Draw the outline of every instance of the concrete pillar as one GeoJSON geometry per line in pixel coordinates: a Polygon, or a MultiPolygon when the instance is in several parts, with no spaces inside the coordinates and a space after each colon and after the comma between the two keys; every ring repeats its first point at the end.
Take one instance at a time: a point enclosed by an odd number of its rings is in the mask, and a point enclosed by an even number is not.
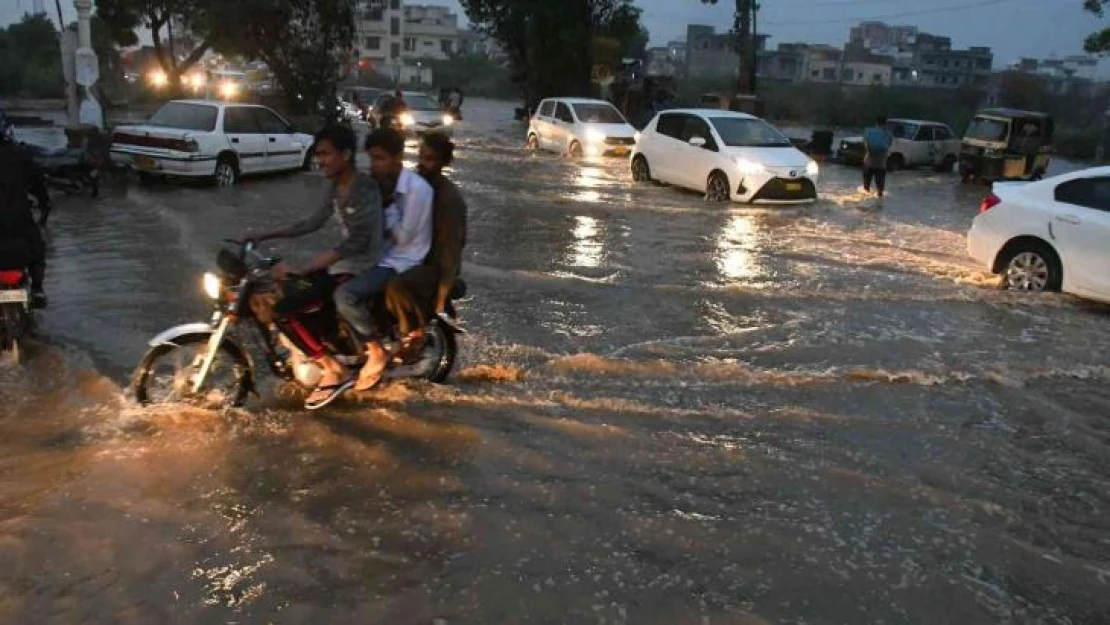
{"type": "Polygon", "coordinates": [[[101,107],[92,90],[99,78],[99,68],[97,56],[92,48],[91,33],[91,22],[92,0],[74,0],[74,4],[78,18],[78,47],[75,53],[75,75],[77,84],[83,88],[83,92],[79,112],[80,123],[94,126],[103,130],[103,115],[101,107]]]}

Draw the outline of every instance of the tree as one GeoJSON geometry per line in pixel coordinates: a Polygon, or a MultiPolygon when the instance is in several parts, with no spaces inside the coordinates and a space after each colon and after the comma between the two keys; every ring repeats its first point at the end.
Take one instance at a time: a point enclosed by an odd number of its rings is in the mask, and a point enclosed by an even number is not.
{"type": "Polygon", "coordinates": [[[25,15],[21,21],[11,25],[6,29],[0,29],[0,93],[12,94],[27,93],[37,96],[57,97],[63,93],[64,87],[59,50],[59,35],[52,22],[43,14],[25,15]]]}
{"type": "MultiPolygon", "coordinates": [[[[1110,28],[1106,28],[1087,37],[1085,41],[1085,50],[1090,53],[1102,53],[1110,51],[1110,28]]],[[[1086,10],[1091,12],[1100,17],[1104,16],[1106,6],[1110,4],[1110,0],[1085,0],[1084,6],[1086,10]]]]}
{"type": "Polygon", "coordinates": [[[623,47],[628,40],[641,36],[640,11],[628,0],[561,0],[557,3],[546,0],[460,0],[469,19],[476,29],[497,41],[509,58],[513,81],[519,85],[529,108],[542,98],[555,95],[591,95],[594,89],[590,81],[595,61],[594,56],[597,38],[618,38],[623,47]]]}
{"type": "Polygon", "coordinates": [[[156,57],[170,84],[176,86],[180,85],[180,77],[199,61],[211,47],[211,43],[204,35],[211,25],[212,9],[223,4],[220,0],[97,0],[97,14],[104,22],[107,29],[120,46],[131,46],[139,43],[135,29],[145,28],[150,31],[156,57]],[[174,32],[175,24],[202,35],[202,39],[183,56],[177,49],[174,32]]]}
{"type": "Polygon", "coordinates": [[[311,113],[321,103],[330,111],[334,109],[335,86],[342,76],[349,59],[354,40],[354,17],[352,3],[348,0],[243,0],[224,3],[218,1],[210,13],[211,24],[207,34],[212,45],[221,52],[261,60],[266,63],[285,93],[291,109],[298,113],[311,113]]]}

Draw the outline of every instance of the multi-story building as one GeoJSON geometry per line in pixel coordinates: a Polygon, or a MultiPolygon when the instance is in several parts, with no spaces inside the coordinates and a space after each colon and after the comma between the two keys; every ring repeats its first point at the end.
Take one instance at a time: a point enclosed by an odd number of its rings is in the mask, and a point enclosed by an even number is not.
{"type": "Polygon", "coordinates": [[[952,50],[950,38],[923,34],[919,34],[914,51],[913,65],[909,75],[913,82],[922,86],[954,89],[968,87],[985,87],[990,79],[993,63],[993,54],[989,47],[974,47],[964,50],[952,50]]]}
{"type": "Polygon", "coordinates": [[[434,6],[408,5],[402,0],[358,0],[356,7],[356,29],[360,71],[370,71],[391,76],[398,82],[423,84],[431,82],[431,69],[425,65],[427,60],[443,60],[455,54],[459,49],[460,36],[457,16],[446,7],[434,6]]]}
{"type": "MultiPolygon", "coordinates": [[[[685,76],[693,78],[737,76],[739,71],[739,56],[735,50],[734,39],[732,33],[716,33],[712,26],[698,25],[688,25],[686,47],[685,76]]],[[[769,35],[756,35],[756,48],[757,54],[764,49],[769,35]]]]}
{"type": "Polygon", "coordinates": [[[851,28],[849,38],[849,44],[857,46],[877,54],[891,55],[912,45],[918,33],[918,29],[914,26],[892,25],[876,21],[865,21],[851,28]]]}

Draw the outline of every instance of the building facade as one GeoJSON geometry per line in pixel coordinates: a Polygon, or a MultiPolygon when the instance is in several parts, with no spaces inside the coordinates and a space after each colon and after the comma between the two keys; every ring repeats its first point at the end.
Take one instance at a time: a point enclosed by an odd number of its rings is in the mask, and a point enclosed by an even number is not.
{"type": "MultiPolygon", "coordinates": [[[[734,38],[731,33],[717,33],[712,26],[698,25],[688,25],[685,55],[685,76],[691,78],[733,77],[738,75],[740,59],[735,49],[734,38]]],[[[768,35],[756,35],[757,54],[765,49],[768,35]]]]}
{"type": "Polygon", "coordinates": [[[359,0],[356,6],[356,47],[359,71],[376,73],[393,77],[395,81],[407,84],[424,84],[432,82],[431,70],[426,62],[432,60],[445,60],[460,51],[460,33],[457,16],[448,7],[434,6],[410,5],[401,0],[359,0]]]}

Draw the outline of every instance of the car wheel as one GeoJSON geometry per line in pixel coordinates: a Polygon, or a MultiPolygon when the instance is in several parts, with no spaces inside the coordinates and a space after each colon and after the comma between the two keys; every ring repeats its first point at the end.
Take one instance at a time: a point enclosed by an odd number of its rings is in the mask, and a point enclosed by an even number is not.
{"type": "Polygon", "coordinates": [[[315,158],[315,151],[314,146],[311,146],[306,150],[301,169],[304,171],[312,171],[318,168],[316,159],[315,158]]]}
{"type": "Polygon", "coordinates": [[[1051,292],[1060,291],[1062,284],[1062,266],[1056,253],[1046,245],[1032,242],[1017,245],[1010,249],[1005,260],[1002,264],[1005,286],[1010,290],[1032,292],[1051,292]]]}
{"type": "Polygon", "coordinates": [[[710,174],[707,182],[706,199],[711,202],[726,202],[731,199],[730,186],[727,175],[720,171],[715,171],[710,174]]]}
{"type": "Polygon", "coordinates": [[[905,161],[903,156],[899,154],[894,154],[889,157],[887,161],[887,170],[891,172],[899,171],[905,167],[905,161]]]}
{"type": "Polygon", "coordinates": [[[539,151],[539,145],[538,136],[535,134],[529,134],[527,140],[527,146],[529,150],[535,151],[539,151]]]}
{"type": "Polygon", "coordinates": [[[637,155],[633,160],[631,164],[631,171],[634,182],[652,182],[651,170],[647,160],[643,155],[637,155]]]}
{"type": "Polygon", "coordinates": [[[941,164],[937,165],[936,171],[939,173],[950,173],[954,170],[957,160],[955,156],[949,155],[944,158],[941,164]]]}
{"type": "Polygon", "coordinates": [[[217,186],[223,188],[229,188],[234,186],[238,182],[239,174],[237,167],[233,159],[227,156],[221,156],[217,163],[214,175],[214,179],[217,186]]]}
{"type": "Polygon", "coordinates": [[[569,155],[574,158],[581,158],[583,155],[583,149],[581,143],[577,141],[573,141],[570,145],[568,151],[569,155]]]}

